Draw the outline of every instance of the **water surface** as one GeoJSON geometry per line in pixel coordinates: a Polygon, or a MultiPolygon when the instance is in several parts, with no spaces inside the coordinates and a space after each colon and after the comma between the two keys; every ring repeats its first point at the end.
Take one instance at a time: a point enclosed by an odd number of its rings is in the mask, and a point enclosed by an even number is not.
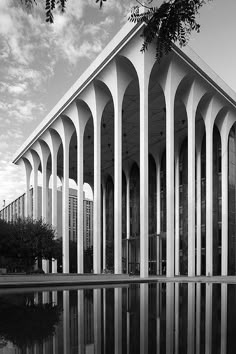
{"type": "Polygon", "coordinates": [[[0,292],[0,354],[17,353],[35,354],[72,353],[88,354],[97,353],[120,353],[124,354],[135,353],[155,353],[182,354],[186,353],[199,354],[203,353],[218,354],[236,353],[236,286],[224,284],[178,283],[152,283],[150,284],[133,284],[116,287],[106,287],[66,290],[28,291],[20,292],[16,290],[8,292],[4,291],[0,292]]]}

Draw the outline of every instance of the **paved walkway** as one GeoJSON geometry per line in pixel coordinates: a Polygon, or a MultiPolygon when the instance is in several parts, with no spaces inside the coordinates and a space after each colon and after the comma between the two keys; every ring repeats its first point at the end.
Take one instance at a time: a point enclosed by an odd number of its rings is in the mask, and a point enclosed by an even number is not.
{"type": "Polygon", "coordinates": [[[95,286],[110,285],[134,283],[169,282],[178,282],[185,283],[189,282],[218,283],[223,283],[236,284],[236,276],[212,276],[214,277],[204,276],[191,277],[181,276],[174,277],[156,276],[152,276],[141,278],[138,276],[131,276],[124,274],[119,275],[109,274],[102,274],[98,275],[92,274],[85,274],[81,275],[77,274],[56,274],[34,275],[28,275],[14,274],[7,275],[0,275],[0,289],[13,288],[51,287],[57,287],[61,286],[65,287],[88,286],[95,286]]]}

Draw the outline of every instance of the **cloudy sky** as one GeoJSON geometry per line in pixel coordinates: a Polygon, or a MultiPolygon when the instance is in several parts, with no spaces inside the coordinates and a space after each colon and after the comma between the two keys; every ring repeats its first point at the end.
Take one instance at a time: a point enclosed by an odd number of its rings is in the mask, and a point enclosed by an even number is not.
{"type": "MultiPolygon", "coordinates": [[[[22,168],[11,163],[14,154],[41,121],[95,58],[126,21],[126,16],[131,0],[108,0],[101,11],[94,0],[68,0],[67,10],[64,15],[57,14],[53,25],[45,24],[44,11],[40,5],[30,14],[25,12],[19,5],[20,0],[0,0],[0,210],[5,199],[6,205],[25,191],[25,176],[22,168]]],[[[192,36],[189,44],[197,53],[230,87],[236,91],[236,23],[235,19],[236,9],[236,0],[214,0],[202,8],[199,20],[201,27],[201,33],[192,36]]],[[[38,0],[38,4],[45,1],[38,0]]]]}

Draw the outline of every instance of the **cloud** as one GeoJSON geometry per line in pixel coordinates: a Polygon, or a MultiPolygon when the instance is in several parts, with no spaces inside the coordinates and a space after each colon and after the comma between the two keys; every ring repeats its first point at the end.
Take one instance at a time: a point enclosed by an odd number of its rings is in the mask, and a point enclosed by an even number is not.
{"type": "Polygon", "coordinates": [[[1,113],[4,113],[8,115],[8,117],[14,120],[15,121],[13,122],[18,124],[27,121],[31,121],[35,119],[38,115],[41,111],[41,113],[45,111],[45,108],[43,104],[38,104],[29,100],[23,100],[18,98],[11,101],[13,102],[10,103],[0,103],[0,119],[5,121],[4,115],[3,117],[1,113]]]}
{"type": "Polygon", "coordinates": [[[8,160],[3,160],[0,164],[0,178],[1,182],[0,197],[0,210],[2,207],[2,201],[5,200],[7,206],[7,204],[8,204],[19,196],[24,193],[25,189],[25,174],[23,168],[19,168],[21,167],[13,164],[8,160]]]}
{"type": "Polygon", "coordinates": [[[9,94],[16,95],[20,95],[26,93],[27,87],[27,83],[20,83],[16,85],[11,85],[6,83],[2,83],[0,87],[0,92],[8,92],[9,94]]]}

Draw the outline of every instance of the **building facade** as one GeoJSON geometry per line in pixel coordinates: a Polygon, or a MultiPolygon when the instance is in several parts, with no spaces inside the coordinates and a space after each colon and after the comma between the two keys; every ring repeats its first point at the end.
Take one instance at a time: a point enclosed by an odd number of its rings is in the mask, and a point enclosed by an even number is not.
{"type": "MultiPolygon", "coordinates": [[[[62,206],[63,272],[69,272],[69,178],[77,182],[77,223],[78,235],[82,235],[84,226],[83,183],[89,183],[93,189],[94,199],[93,226],[93,272],[99,273],[108,267],[118,274],[124,272],[138,272],[143,278],[150,273],[172,276],[182,274],[195,275],[236,274],[236,243],[235,163],[236,94],[188,47],[184,52],[173,45],[172,51],[159,62],[155,62],[155,44],[151,45],[143,55],[140,51],[142,43],[142,24],[127,23],[110,43],[37,128],[16,154],[13,163],[24,164],[26,172],[26,191],[25,214],[29,213],[29,184],[31,173],[35,189],[39,170],[42,174],[42,216],[47,216],[47,192],[50,177],[52,181],[52,223],[57,227],[57,178],[62,179],[62,206]]],[[[79,236],[77,240],[77,273],[84,273],[84,238],[79,236]]],[[[35,206],[33,213],[36,218],[38,211],[35,206]]],[[[33,204],[37,205],[37,194],[33,204]]]]}
{"type": "MultiPolygon", "coordinates": [[[[84,246],[84,250],[86,251],[93,246],[93,201],[85,197],[85,193],[83,194],[84,218],[84,226],[83,230],[84,246]]],[[[25,208],[25,204],[26,194],[24,193],[14,201],[4,207],[0,212],[0,218],[8,222],[14,222],[18,217],[22,218],[26,217],[25,208]]],[[[75,189],[69,188],[69,240],[75,243],[77,242],[77,194],[75,189]]],[[[56,237],[61,239],[62,235],[62,224],[61,220],[62,208],[62,192],[60,187],[57,192],[57,214],[58,220],[56,232],[56,237]]],[[[52,221],[52,191],[49,187],[48,196],[47,220],[50,224],[52,221]]],[[[26,216],[33,217],[34,191],[32,187],[29,192],[29,196],[30,206],[29,212],[26,216]]],[[[43,217],[40,214],[40,210],[42,210],[42,190],[41,186],[38,186],[38,203],[37,203],[39,212],[38,217],[43,217]]],[[[71,264],[72,268],[76,268],[76,265],[71,264]]]]}

